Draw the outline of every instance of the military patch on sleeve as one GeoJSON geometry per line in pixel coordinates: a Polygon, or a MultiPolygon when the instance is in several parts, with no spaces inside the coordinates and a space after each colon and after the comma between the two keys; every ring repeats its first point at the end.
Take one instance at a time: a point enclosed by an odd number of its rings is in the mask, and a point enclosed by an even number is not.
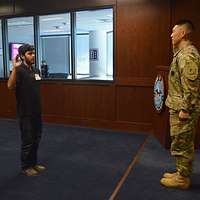
{"type": "Polygon", "coordinates": [[[198,67],[196,63],[192,62],[188,62],[184,69],[185,73],[184,73],[186,78],[188,78],[190,80],[195,80],[198,76],[198,67]]]}

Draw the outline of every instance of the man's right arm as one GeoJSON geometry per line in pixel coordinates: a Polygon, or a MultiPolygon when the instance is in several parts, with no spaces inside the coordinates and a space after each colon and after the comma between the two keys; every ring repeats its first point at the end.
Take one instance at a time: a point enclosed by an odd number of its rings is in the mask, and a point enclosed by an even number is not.
{"type": "Polygon", "coordinates": [[[21,60],[19,60],[19,56],[17,55],[13,60],[13,68],[8,81],[7,84],[8,89],[15,89],[16,85],[17,72],[17,68],[21,65],[21,60]]]}
{"type": "Polygon", "coordinates": [[[8,81],[7,84],[8,89],[14,89],[16,86],[16,79],[17,69],[18,68],[14,67],[13,68],[8,81]]]}

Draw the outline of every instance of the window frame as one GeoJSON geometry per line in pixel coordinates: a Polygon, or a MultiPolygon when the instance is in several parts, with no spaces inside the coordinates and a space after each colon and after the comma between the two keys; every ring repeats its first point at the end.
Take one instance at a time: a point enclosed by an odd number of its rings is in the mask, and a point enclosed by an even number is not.
{"type": "Polygon", "coordinates": [[[116,37],[116,6],[112,5],[108,5],[106,6],[102,6],[86,8],[76,9],[67,10],[67,12],[51,12],[43,14],[43,13],[35,15],[15,15],[3,18],[0,18],[2,26],[2,36],[3,58],[3,63],[4,77],[0,77],[0,79],[8,80],[8,76],[7,71],[9,58],[8,35],[8,25],[7,20],[12,18],[23,17],[33,17],[34,42],[35,47],[36,51],[36,67],[39,68],[39,56],[40,58],[39,51],[40,46],[39,35],[39,17],[42,16],[46,15],[63,14],[68,13],[70,14],[71,36],[71,60],[70,58],[71,66],[71,70],[72,74],[71,79],[62,78],[56,79],[58,78],[43,78],[42,81],[45,82],[52,82],[57,81],[66,82],[80,83],[91,84],[89,83],[95,84],[93,83],[100,84],[109,84],[115,82],[116,78],[116,63],[115,65],[116,51],[115,45],[116,37]],[[76,45],[76,31],[75,16],[76,12],[83,11],[97,10],[101,10],[102,9],[112,9],[113,19],[113,59],[113,75],[112,80],[90,79],[81,80],[76,78],[76,45]]]}

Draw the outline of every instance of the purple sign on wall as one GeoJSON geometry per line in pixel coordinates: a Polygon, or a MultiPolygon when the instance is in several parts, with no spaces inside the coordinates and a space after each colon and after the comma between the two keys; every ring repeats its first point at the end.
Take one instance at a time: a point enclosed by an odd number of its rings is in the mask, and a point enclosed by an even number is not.
{"type": "Polygon", "coordinates": [[[18,48],[24,44],[22,43],[10,43],[10,60],[13,60],[16,56],[18,53],[18,48]]]}

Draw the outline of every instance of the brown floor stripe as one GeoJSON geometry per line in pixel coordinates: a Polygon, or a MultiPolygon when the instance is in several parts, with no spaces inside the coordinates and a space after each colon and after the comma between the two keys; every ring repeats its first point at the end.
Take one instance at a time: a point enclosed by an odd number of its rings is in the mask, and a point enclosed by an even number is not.
{"type": "Polygon", "coordinates": [[[140,155],[144,148],[145,144],[146,144],[149,137],[150,136],[147,136],[144,141],[141,145],[136,155],[136,157],[135,155],[132,161],[128,167],[124,174],[118,183],[112,194],[109,199],[110,200],[114,200],[120,189],[124,183],[130,172],[134,166],[139,160],[140,155]]]}

